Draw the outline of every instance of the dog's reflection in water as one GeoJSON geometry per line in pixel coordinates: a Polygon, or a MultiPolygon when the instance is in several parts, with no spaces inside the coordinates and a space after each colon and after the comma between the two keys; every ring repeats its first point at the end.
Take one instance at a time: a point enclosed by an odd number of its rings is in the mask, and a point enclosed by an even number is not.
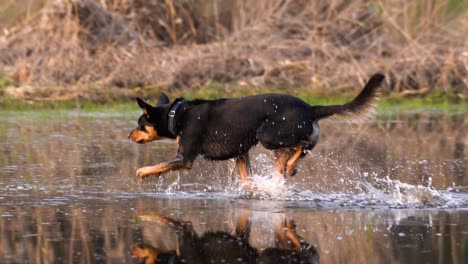
{"type": "Polygon", "coordinates": [[[238,219],[234,235],[221,231],[211,231],[198,235],[194,230],[191,222],[186,222],[176,219],[154,214],[141,214],[140,218],[146,220],[156,221],[167,225],[176,232],[177,238],[176,248],[172,250],[162,250],[155,246],[147,244],[140,244],[136,245],[131,248],[131,254],[143,263],[147,264],[152,263],[265,263],[319,263],[319,256],[316,248],[303,240],[296,232],[296,227],[294,221],[283,221],[282,225],[275,230],[275,246],[261,250],[256,249],[250,245],[249,240],[251,224],[250,220],[244,214],[238,219]]]}

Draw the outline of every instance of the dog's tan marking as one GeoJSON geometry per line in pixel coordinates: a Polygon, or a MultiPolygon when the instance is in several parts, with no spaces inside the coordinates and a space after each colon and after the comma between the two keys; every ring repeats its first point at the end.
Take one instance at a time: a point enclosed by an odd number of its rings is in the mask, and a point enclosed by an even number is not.
{"type": "Polygon", "coordinates": [[[159,176],[164,173],[169,171],[181,169],[191,169],[193,163],[189,163],[185,164],[184,163],[182,159],[177,159],[177,158],[171,161],[165,162],[164,162],[154,166],[149,166],[143,167],[137,170],[136,174],[141,178],[144,178],[151,175],[158,176],[159,176]]]}
{"type": "Polygon", "coordinates": [[[244,154],[236,158],[236,167],[238,168],[241,178],[242,182],[246,183],[250,181],[249,179],[250,169],[250,162],[248,154],[244,154]]]}
{"type": "Polygon", "coordinates": [[[300,238],[296,232],[296,226],[294,222],[294,221],[290,220],[288,225],[287,228],[286,232],[286,236],[292,243],[292,245],[294,245],[293,249],[297,251],[300,251],[301,247],[300,240],[300,238]]]}
{"type": "Polygon", "coordinates": [[[138,129],[133,130],[128,137],[135,142],[141,142],[145,143],[164,138],[159,136],[156,130],[153,126],[145,126],[145,128],[146,132],[138,129]]]}
{"type": "Polygon", "coordinates": [[[294,150],[289,148],[285,148],[283,149],[275,150],[274,155],[275,153],[275,166],[278,171],[283,175],[285,174],[286,166],[286,164],[289,159],[293,154],[294,152],[293,153],[294,150]]]}
{"type": "Polygon", "coordinates": [[[295,173],[295,167],[297,162],[301,156],[303,149],[302,147],[298,147],[295,149],[295,153],[287,160],[286,167],[287,171],[290,176],[293,176],[295,173]]]}
{"type": "Polygon", "coordinates": [[[156,130],[153,126],[145,126],[145,128],[147,132],[148,137],[147,138],[147,142],[153,141],[156,140],[163,138],[159,136],[156,130]]]}
{"type": "Polygon", "coordinates": [[[284,175],[285,170],[285,166],[287,159],[287,158],[282,152],[281,154],[276,156],[275,159],[275,165],[276,169],[280,172],[281,175],[284,175]]]}
{"type": "Polygon", "coordinates": [[[237,223],[236,227],[236,231],[239,233],[241,232],[245,232],[250,224],[249,217],[249,213],[244,210],[243,209],[240,213],[237,223]]]}
{"type": "Polygon", "coordinates": [[[157,258],[160,252],[160,250],[152,246],[144,244],[140,244],[142,245],[136,245],[131,248],[131,254],[136,257],[141,261],[145,261],[143,263],[147,264],[151,264],[156,263],[157,258]]]}
{"type": "Polygon", "coordinates": [[[299,236],[296,232],[296,226],[294,221],[292,219],[288,224],[286,220],[285,220],[281,226],[281,228],[277,230],[275,236],[277,241],[281,242],[286,248],[294,250],[298,252],[301,250],[301,246],[300,242],[301,238],[299,236]],[[287,242],[290,241],[289,243],[287,242]],[[285,245],[290,245],[288,246],[285,245]]]}
{"type": "Polygon", "coordinates": [[[146,136],[142,134],[145,132],[138,130],[134,129],[136,130],[131,131],[130,135],[129,136],[129,137],[132,141],[137,142],[141,140],[146,136]]]}
{"type": "Polygon", "coordinates": [[[297,162],[301,156],[303,149],[302,147],[297,147],[295,148],[288,148],[280,149],[275,151],[275,166],[278,171],[283,175],[287,172],[292,177],[295,173],[295,167],[297,163],[297,162]]]}

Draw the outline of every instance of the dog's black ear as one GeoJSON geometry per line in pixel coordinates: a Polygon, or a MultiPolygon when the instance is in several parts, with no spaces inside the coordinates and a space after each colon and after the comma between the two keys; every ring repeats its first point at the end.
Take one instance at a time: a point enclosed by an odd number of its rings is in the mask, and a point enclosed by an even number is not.
{"type": "Polygon", "coordinates": [[[166,104],[168,104],[170,101],[167,95],[163,93],[162,92],[156,105],[156,106],[160,106],[166,104]]]}
{"type": "Polygon", "coordinates": [[[146,116],[149,116],[149,114],[153,108],[152,106],[145,102],[140,98],[137,97],[137,102],[140,107],[143,111],[146,116]]]}

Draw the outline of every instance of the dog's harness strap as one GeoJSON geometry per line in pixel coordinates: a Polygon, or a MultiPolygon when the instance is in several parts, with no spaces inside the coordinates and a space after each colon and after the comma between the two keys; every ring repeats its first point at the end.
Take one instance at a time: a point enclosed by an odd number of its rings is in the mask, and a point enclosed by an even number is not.
{"type": "Polygon", "coordinates": [[[172,105],[168,114],[168,129],[170,133],[174,136],[176,136],[177,132],[176,128],[175,117],[177,110],[187,101],[183,100],[180,100],[172,105]]]}

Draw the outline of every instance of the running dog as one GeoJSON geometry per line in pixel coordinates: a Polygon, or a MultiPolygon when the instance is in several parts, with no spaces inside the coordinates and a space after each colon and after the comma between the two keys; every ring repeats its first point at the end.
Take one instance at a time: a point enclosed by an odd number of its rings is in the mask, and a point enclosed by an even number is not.
{"type": "Polygon", "coordinates": [[[318,141],[320,132],[319,123],[321,119],[334,116],[352,122],[358,122],[370,117],[374,110],[380,94],[380,86],[384,78],[383,74],[374,74],[357,97],[344,105],[312,106],[295,97],[281,94],[265,94],[229,99],[205,100],[194,100],[190,101],[179,98],[171,103],[168,97],[162,92],[156,106],[152,106],[137,97],[138,104],[143,112],[138,121],[138,127],[129,133],[129,138],[135,142],[143,144],[160,139],[175,139],[178,144],[178,150],[174,159],[157,165],[139,168],[135,174],[142,178],[152,175],[158,176],[169,171],[184,169],[191,169],[196,157],[200,155],[211,160],[220,160],[235,159],[238,170],[243,182],[249,182],[250,165],[248,152],[251,147],[259,143],[267,149],[275,151],[275,166],[282,175],[288,174],[292,176],[296,173],[295,167],[299,159],[303,157],[314,148],[318,141]]]}

